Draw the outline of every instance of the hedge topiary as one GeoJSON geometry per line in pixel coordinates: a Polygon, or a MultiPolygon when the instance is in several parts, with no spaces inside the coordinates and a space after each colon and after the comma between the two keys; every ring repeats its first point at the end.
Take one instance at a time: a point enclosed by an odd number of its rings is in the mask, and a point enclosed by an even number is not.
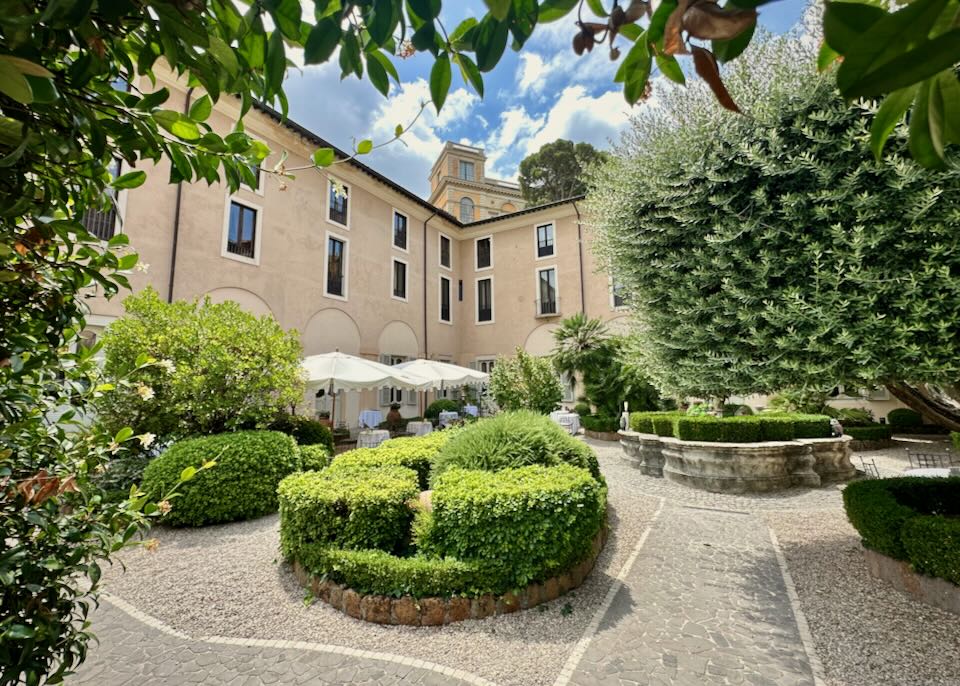
{"type": "Polygon", "coordinates": [[[591,543],[603,524],[607,490],[585,470],[568,465],[548,467],[535,465],[495,472],[450,468],[436,478],[432,495],[432,512],[418,528],[417,548],[428,557],[460,559],[477,565],[493,593],[522,587],[574,565],[589,554],[591,543]]]}
{"type": "Polygon", "coordinates": [[[326,446],[332,455],[334,451],[334,441],[331,429],[318,421],[305,416],[285,414],[280,416],[270,425],[270,429],[284,433],[293,437],[300,446],[321,444],[326,446]]]}
{"type": "Polygon", "coordinates": [[[330,468],[321,472],[299,472],[284,479],[279,486],[281,552],[287,557],[295,556],[300,548],[308,544],[328,545],[348,549],[379,549],[389,551],[401,550],[407,543],[413,513],[407,502],[419,495],[416,472],[401,466],[355,467],[330,468]]]}
{"type": "Polygon", "coordinates": [[[330,468],[335,470],[360,466],[370,467],[385,466],[402,466],[414,470],[418,476],[418,484],[423,491],[427,488],[432,463],[439,451],[450,439],[454,432],[442,431],[419,437],[406,437],[387,440],[376,448],[360,448],[342,454],[334,459],[330,468]]]}
{"type": "Polygon", "coordinates": [[[887,421],[892,427],[913,427],[923,425],[923,417],[917,412],[908,408],[897,408],[888,412],[887,421]]]}
{"type": "Polygon", "coordinates": [[[574,407],[574,412],[582,418],[591,415],[591,410],[590,405],[584,402],[578,402],[574,407]]]}
{"type": "Polygon", "coordinates": [[[673,419],[679,416],[683,416],[683,413],[677,412],[634,412],[630,414],[630,426],[631,430],[641,433],[669,436],[673,436],[673,419]],[[657,433],[657,426],[665,433],[657,433]]]}
{"type": "Polygon", "coordinates": [[[299,446],[299,454],[300,458],[299,469],[302,471],[321,471],[330,465],[332,457],[326,445],[320,444],[306,445],[299,446]]]}
{"type": "Polygon", "coordinates": [[[591,415],[580,418],[585,429],[595,432],[617,432],[620,427],[620,421],[619,417],[596,415],[591,415]]]}
{"type": "Polygon", "coordinates": [[[211,459],[218,463],[211,469],[202,471],[178,489],[181,495],[172,501],[173,509],[163,517],[163,522],[176,526],[197,526],[255,518],[277,510],[277,486],[283,478],[299,467],[299,455],[296,443],[290,436],[275,431],[245,431],[180,441],[149,463],[144,471],[142,488],[152,499],[169,490],[186,467],[196,467],[211,459]]]}
{"type": "Polygon", "coordinates": [[[631,417],[631,428],[642,433],[655,433],[661,436],[670,436],[689,441],[750,443],[764,441],[786,441],[798,438],[822,438],[832,436],[829,417],[822,415],[784,414],[767,414],[748,416],[735,416],[719,418],[709,415],[693,415],[654,413],[633,413],[631,417]]]}
{"type": "MultiPolygon", "coordinates": [[[[901,534],[901,538],[907,557],[915,571],[932,576],[941,578],[960,586],[960,519],[926,515],[914,517],[905,522],[901,534]]],[[[955,496],[960,500],[960,488],[955,496]]]]}
{"type": "Polygon", "coordinates": [[[844,433],[857,440],[866,441],[876,441],[889,440],[892,436],[892,426],[885,424],[872,424],[874,425],[844,427],[844,433]]]}
{"type": "Polygon", "coordinates": [[[555,465],[566,462],[588,470],[597,480],[601,478],[595,456],[589,446],[574,438],[547,417],[530,411],[503,412],[464,428],[441,449],[434,462],[431,476],[432,480],[452,468],[475,469],[493,471],[530,465],[555,465]]]}
{"type": "Polygon", "coordinates": [[[431,420],[437,420],[441,411],[458,411],[459,407],[455,401],[448,399],[437,399],[430,403],[430,404],[426,409],[424,415],[425,418],[431,420]]]}

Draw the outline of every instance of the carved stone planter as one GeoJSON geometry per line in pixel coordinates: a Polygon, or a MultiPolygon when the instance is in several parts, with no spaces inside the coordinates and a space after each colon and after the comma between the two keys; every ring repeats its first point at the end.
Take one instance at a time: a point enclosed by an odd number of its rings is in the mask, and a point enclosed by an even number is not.
{"type": "Polygon", "coordinates": [[[815,460],[813,467],[814,471],[818,474],[822,485],[844,482],[853,478],[857,472],[850,460],[853,440],[850,436],[844,436],[837,438],[797,439],[797,442],[809,445],[812,449],[815,460]]]}
{"type": "Polygon", "coordinates": [[[632,431],[621,430],[619,434],[626,461],[632,466],[638,469],[645,475],[657,477],[663,477],[664,456],[662,450],[661,437],[653,434],[645,434],[632,431]]]}
{"type": "Polygon", "coordinates": [[[665,478],[708,491],[730,493],[766,492],[782,490],[796,486],[816,487],[821,485],[820,477],[814,470],[815,459],[810,445],[795,441],[748,443],[723,443],[684,441],[663,437],[662,441],[665,460],[663,471],[665,478]]]}
{"type": "Polygon", "coordinates": [[[584,435],[589,438],[604,441],[615,442],[620,440],[620,435],[616,432],[601,432],[584,429],[584,435]]]}

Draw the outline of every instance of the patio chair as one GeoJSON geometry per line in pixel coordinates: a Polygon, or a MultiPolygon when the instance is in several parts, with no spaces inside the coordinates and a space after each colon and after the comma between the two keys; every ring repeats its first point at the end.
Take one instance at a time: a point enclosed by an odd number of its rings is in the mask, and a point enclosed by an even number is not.
{"type": "Polygon", "coordinates": [[[880,478],[880,474],[874,458],[868,461],[862,456],[858,456],[861,464],[861,470],[867,478],[880,478]]]}
{"type": "Polygon", "coordinates": [[[957,457],[949,453],[922,453],[912,452],[907,448],[907,453],[911,468],[946,468],[960,464],[957,457]]]}

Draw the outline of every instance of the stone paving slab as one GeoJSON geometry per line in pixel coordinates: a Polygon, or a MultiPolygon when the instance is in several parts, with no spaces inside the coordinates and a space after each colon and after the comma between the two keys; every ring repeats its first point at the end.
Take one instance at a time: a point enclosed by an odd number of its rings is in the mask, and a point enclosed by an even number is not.
{"type": "Polygon", "coordinates": [[[196,684],[239,686],[283,685],[336,686],[346,685],[389,686],[400,684],[419,684],[425,686],[493,686],[479,678],[462,678],[406,663],[418,660],[385,660],[301,647],[273,647],[241,640],[196,640],[156,628],[134,618],[107,600],[102,600],[100,608],[93,614],[93,629],[101,643],[91,645],[87,659],[76,675],[66,680],[73,686],[174,686],[196,684]]]}
{"type": "Polygon", "coordinates": [[[758,516],[671,505],[666,506],[653,526],[633,567],[629,570],[568,682],[578,686],[632,686],[640,684],[702,685],[749,684],[755,686],[811,686],[815,683],[767,525],[758,516]]]}

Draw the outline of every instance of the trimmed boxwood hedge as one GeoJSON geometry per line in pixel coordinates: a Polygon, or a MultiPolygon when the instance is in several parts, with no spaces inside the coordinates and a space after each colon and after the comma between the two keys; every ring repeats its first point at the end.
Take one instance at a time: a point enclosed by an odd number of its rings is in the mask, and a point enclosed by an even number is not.
{"type": "Polygon", "coordinates": [[[654,433],[661,436],[675,437],[683,440],[713,442],[739,442],[784,441],[799,438],[821,438],[831,436],[830,418],[824,415],[784,414],[768,414],[719,418],[707,415],[689,415],[673,413],[638,412],[631,414],[631,428],[641,433],[654,433]]]}
{"type": "Polygon", "coordinates": [[[430,420],[437,420],[441,411],[459,411],[459,404],[453,400],[441,398],[433,401],[427,407],[424,413],[424,418],[430,420]]]}
{"type": "Polygon", "coordinates": [[[904,477],[863,481],[849,484],[844,490],[843,499],[848,518],[860,534],[864,546],[893,558],[908,561],[917,572],[946,579],[960,585],[960,477],[941,478],[904,477]]]}
{"type": "Polygon", "coordinates": [[[326,445],[322,444],[316,444],[312,445],[305,445],[299,446],[299,469],[302,471],[321,471],[331,464],[332,456],[326,445]]]}
{"type": "Polygon", "coordinates": [[[281,551],[286,557],[295,556],[300,548],[307,544],[318,544],[350,549],[379,549],[390,551],[402,549],[407,544],[413,512],[408,503],[419,495],[416,472],[401,466],[353,466],[332,470],[299,472],[284,479],[279,485],[281,551]]]}
{"type": "Polygon", "coordinates": [[[914,427],[922,425],[924,422],[921,414],[911,409],[905,408],[897,408],[890,411],[887,416],[887,422],[892,426],[897,428],[902,427],[914,427]]]}
{"type": "Polygon", "coordinates": [[[602,480],[596,456],[587,444],[574,438],[548,417],[528,411],[502,413],[475,423],[458,432],[440,451],[433,464],[431,481],[451,468],[475,469],[493,471],[530,465],[557,465],[565,463],[588,470],[595,479],[602,480]]]}
{"type": "Polygon", "coordinates": [[[892,438],[892,429],[889,425],[883,424],[874,424],[866,426],[858,426],[844,427],[844,433],[857,440],[868,441],[877,441],[888,440],[892,438]]]}
{"type": "Polygon", "coordinates": [[[285,414],[279,417],[270,425],[270,429],[284,433],[293,437],[299,446],[316,445],[325,445],[332,455],[335,449],[333,435],[331,429],[318,421],[305,416],[285,414]]]}
{"type": "Polygon", "coordinates": [[[450,439],[454,432],[450,431],[439,431],[419,437],[406,437],[387,440],[376,448],[361,448],[346,452],[336,457],[331,464],[331,469],[351,468],[355,466],[364,466],[369,467],[393,465],[406,467],[417,472],[419,485],[422,491],[427,488],[432,463],[439,451],[450,439]]]}
{"type": "Polygon", "coordinates": [[[432,513],[423,516],[417,528],[417,547],[424,556],[438,558],[454,558],[476,564],[490,592],[501,592],[522,587],[575,565],[589,554],[592,541],[603,524],[607,490],[585,470],[568,465],[548,467],[536,465],[493,472],[450,468],[435,480],[432,496],[432,513]]]}
{"type": "Polygon", "coordinates": [[[606,432],[610,433],[619,431],[620,427],[620,421],[619,417],[600,415],[581,416],[581,423],[586,430],[597,432],[606,432]]]}
{"type": "Polygon", "coordinates": [[[274,431],[242,431],[180,441],[150,462],[144,470],[142,488],[152,500],[169,491],[177,482],[183,469],[189,466],[199,467],[205,461],[216,460],[216,466],[200,472],[191,480],[180,487],[178,496],[172,500],[172,509],[161,521],[174,526],[196,526],[255,518],[277,510],[277,486],[283,478],[299,468],[300,457],[296,443],[290,436],[274,431]]]}

